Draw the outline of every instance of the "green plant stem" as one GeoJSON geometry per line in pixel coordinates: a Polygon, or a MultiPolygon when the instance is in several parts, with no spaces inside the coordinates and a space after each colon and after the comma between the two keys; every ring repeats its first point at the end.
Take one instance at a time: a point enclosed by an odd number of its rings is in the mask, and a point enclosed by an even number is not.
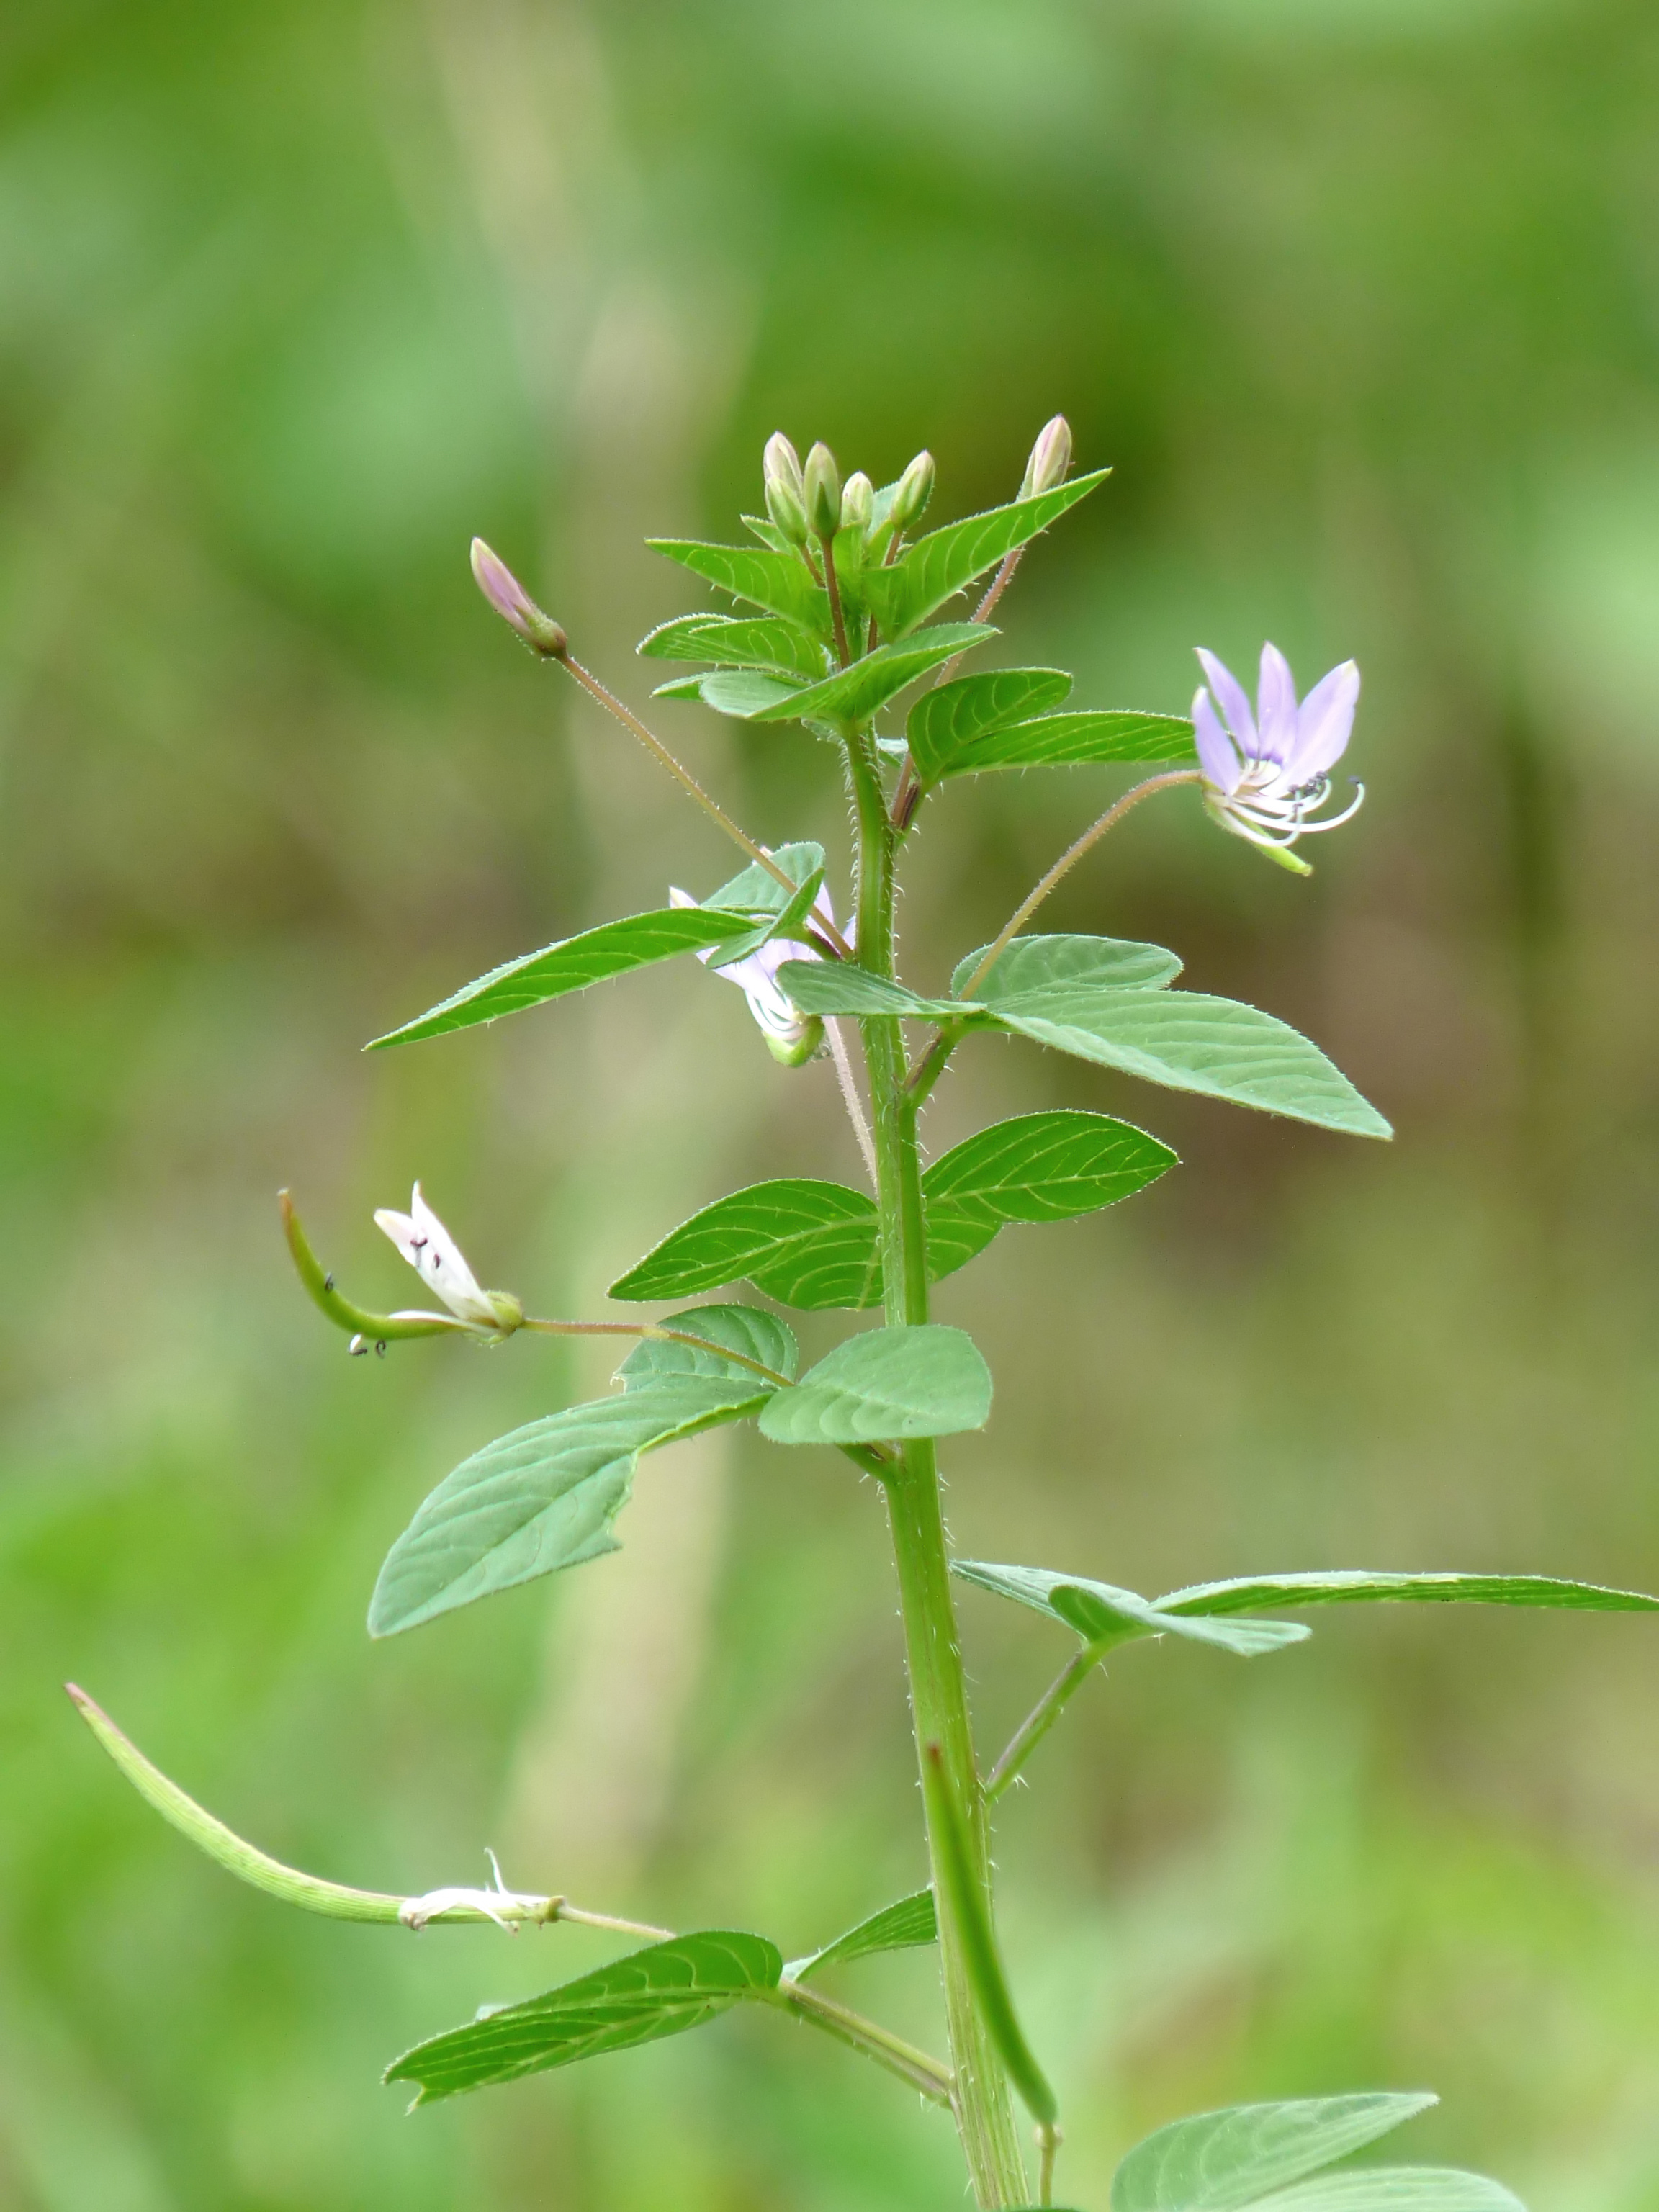
{"type": "MultiPolygon", "coordinates": [[[[989,1879],[984,1799],[976,1765],[949,1573],[935,1449],[930,1439],[905,1442],[885,1479],[920,1771],[926,1745],[935,1742],[957,1805],[963,1808],[972,1880],[984,1887],[989,1879]]],[[[953,2108],[976,2201],[986,2209],[1024,2204],[1029,2198],[1007,2079],[977,2003],[969,1963],[969,1937],[958,1913],[940,1910],[939,1948],[954,2080],[953,2108]]],[[[898,1019],[875,1017],[861,1021],[875,1140],[887,1324],[925,1324],[929,1312],[925,1236],[915,1104],[905,1094],[906,1065],[898,1019]]],[[[858,958],[875,974],[893,975],[893,865],[896,839],[888,819],[872,740],[866,731],[848,740],[848,758],[859,828],[858,958]]],[[[942,1906],[952,1894],[944,1856],[949,1844],[930,1817],[927,1837],[935,1893],[942,1906]]]]}
{"type": "Polygon", "coordinates": [[[950,2072],[929,2056],[817,1990],[785,1978],[778,1986],[778,2000],[792,2013],[878,2063],[931,2100],[951,2108],[953,2085],[950,2072]]]}
{"type": "Polygon", "coordinates": [[[849,665],[851,658],[837,573],[835,562],[832,537],[826,535],[822,539],[824,581],[830,605],[836,644],[841,666],[844,668],[849,665]]]}
{"type": "Polygon", "coordinates": [[[1007,1744],[986,1780],[985,1793],[988,1802],[995,1802],[1011,1785],[1034,1750],[1059,1718],[1069,1701],[1101,1662],[1115,1638],[1085,1645],[1057,1677],[1007,1744]]]}

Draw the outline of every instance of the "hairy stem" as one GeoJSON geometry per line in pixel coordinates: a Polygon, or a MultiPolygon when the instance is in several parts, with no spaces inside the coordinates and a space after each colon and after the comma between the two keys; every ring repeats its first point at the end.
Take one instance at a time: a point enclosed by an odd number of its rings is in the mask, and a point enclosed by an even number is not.
{"type": "Polygon", "coordinates": [[[857,1085],[843,1030],[836,1016],[824,1018],[825,1034],[848,1116],[872,1188],[878,1184],[878,1169],[873,1145],[857,1085]]]}
{"type": "MultiPolygon", "coordinates": [[[[900,1597],[919,1769],[927,1744],[936,1744],[957,1804],[963,1808],[972,1880],[988,1884],[988,1856],[984,1800],[975,1760],[949,1573],[936,1454],[931,1439],[904,1443],[885,1483],[900,1597]]],[[[987,2209],[1024,2204],[1028,2196],[1007,2080],[975,1998],[961,1916],[950,1910],[945,1838],[930,1818],[928,1840],[935,1894],[940,1904],[939,1948],[954,2077],[953,2107],[975,2197],[987,2209]]],[[[925,1324],[929,1312],[925,1229],[914,1103],[906,1097],[903,1043],[898,1020],[878,1017],[861,1021],[875,1132],[886,1317],[889,1326],[925,1324]]],[[[889,823],[872,743],[864,733],[849,742],[848,758],[859,827],[860,868],[857,940],[860,962],[878,974],[893,974],[893,833],[889,823]]]]}
{"type": "MultiPolygon", "coordinates": [[[[911,757],[906,752],[890,815],[893,826],[902,833],[912,821],[921,793],[911,757]]],[[[1012,580],[1025,549],[1021,545],[1006,556],[972,617],[975,623],[985,621],[1012,580]]],[[[937,689],[954,678],[965,656],[965,650],[950,658],[936,673],[932,688],[937,689]]]]}
{"type": "Polygon", "coordinates": [[[793,2014],[882,2065],[930,2100],[951,2107],[953,2085],[951,2072],[925,2053],[816,1990],[785,1978],[778,1986],[779,2001],[793,2014]]]}
{"type": "Polygon", "coordinates": [[[994,1802],[1011,1785],[1034,1750],[1059,1718],[1067,1703],[1101,1662],[1113,1639],[1085,1645],[1051,1685],[1008,1743],[985,1782],[987,1802],[994,1802]]]}

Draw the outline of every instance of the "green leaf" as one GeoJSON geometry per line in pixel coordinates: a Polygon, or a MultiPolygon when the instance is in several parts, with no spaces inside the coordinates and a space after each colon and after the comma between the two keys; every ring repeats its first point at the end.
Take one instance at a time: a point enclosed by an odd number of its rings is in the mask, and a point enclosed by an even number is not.
{"type": "Polygon", "coordinates": [[[933,1890],[927,1887],[884,1907],[813,1954],[789,1964],[783,1971],[791,1980],[802,1981],[828,1966],[904,1948],[932,1946],[937,1940],[937,1917],[933,1890]]]}
{"type": "Polygon", "coordinates": [[[1172,1150],[1134,1127],[1106,1115],[1076,1110],[1058,1110],[1013,1117],[980,1132],[933,1163],[921,1178],[931,1220],[934,1202],[951,1197],[988,1206],[1001,1222],[1058,1221],[1104,1207],[1151,1182],[1176,1163],[1172,1150]]]}
{"type": "Polygon", "coordinates": [[[672,1939],[632,1954],[532,1999],[489,2010],[471,2022],[417,2045],[387,2069],[385,2080],[417,2084],[417,2105],[638,2045],[697,2027],[738,2002],[775,1989],[783,1963],[776,1947],[761,1936],[738,1931],[703,1931],[672,1939]]]}
{"type": "Polygon", "coordinates": [[[1379,2138],[1439,2101],[1430,2093],[1373,2093],[1332,2098],[1242,2106],[1203,2113],[1164,2126],[1131,2150],[1116,2169],[1111,2189],[1112,2212],[1238,2212],[1379,2138]]]}
{"type": "Polygon", "coordinates": [[[861,1017],[896,1016],[934,1021],[955,1019],[979,1010],[975,1003],[922,998],[904,986],[848,962],[797,961],[784,963],[778,970],[778,980],[789,998],[802,1012],[861,1017]]]}
{"type": "Polygon", "coordinates": [[[793,698],[799,687],[770,675],[747,670],[722,670],[675,680],[655,688],[653,696],[695,699],[731,719],[750,720],[764,708],[793,698]]]}
{"type": "Polygon", "coordinates": [[[989,1416],[992,1391],[990,1373],[971,1339],[960,1330],[936,1324],[876,1329],[844,1341],[807,1373],[799,1384],[769,1399],[762,1415],[762,1432],[779,1443],[859,1443],[958,1433],[982,1427],[989,1416]]]}
{"type": "Polygon", "coordinates": [[[1322,2174],[1257,2199],[1251,2212],[1526,2212],[1523,2204],[1510,2191],[1490,2178],[1461,2169],[1423,2166],[1372,2166],[1322,2174]]]}
{"type": "Polygon", "coordinates": [[[1310,1633],[1304,1625],[1291,1622],[1193,1620],[1162,1611],[1134,1592],[1080,1577],[1039,1569],[954,1559],[951,1569],[959,1578],[1036,1610],[1068,1627],[1087,1644],[1106,1647],[1167,1632],[1224,1649],[1240,1656],[1254,1656],[1306,1640],[1310,1633]]]}
{"type": "MultiPolygon", "coordinates": [[[[753,863],[701,902],[706,908],[722,913],[779,914],[793,901],[775,876],[758,863],[753,863]]],[[[822,845],[804,841],[775,848],[770,857],[799,889],[822,882],[825,857],[822,845]]]]}
{"type": "MultiPolygon", "coordinates": [[[[975,988],[975,999],[994,1009],[1011,997],[1024,1004],[1038,993],[1068,993],[1081,988],[1120,990],[1162,988],[1181,973],[1182,963],[1176,955],[1151,944],[1095,936],[1068,934],[1013,939],[975,988]]],[[[960,997],[988,948],[981,948],[960,963],[951,978],[951,994],[960,997]]]]}
{"type": "Polygon", "coordinates": [[[628,1498],[641,1454],[757,1411],[773,1394],[773,1386],[748,1369],[734,1368],[728,1376],[665,1376],[616,1396],[570,1407],[520,1428],[465,1460],[427,1498],[386,1559],[371,1601],[368,1630],[376,1638],[399,1632],[487,1595],[618,1548],[611,1525],[628,1498]]]}
{"type": "Polygon", "coordinates": [[[1191,763],[1196,759],[1192,722],[1183,718],[1128,710],[1071,711],[1003,726],[957,747],[937,773],[941,775],[974,774],[999,769],[1132,763],[1191,763]]]}
{"type": "Polygon", "coordinates": [[[791,1179],[760,1183],[717,1200],[675,1229],[609,1290],[614,1299],[641,1300],[689,1296],[744,1279],[784,1304],[810,1311],[877,1304],[882,1293],[877,1207],[866,1195],[832,1182],[791,1179]]]}
{"type": "Polygon", "coordinates": [[[1576,1581],[1535,1576],[1490,1576],[1446,1572],[1422,1574],[1337,1571],[1252,1577],[1197,1585],[1171,1592],[1154,1601],[1160,1611],[1189,1616],[1213,1616],[1252,1612],[1261,1607],[1370,1602],[1470,1603],[1596,1611],[1659,1611],[1659,1597],[1576,1581]]]}
{"type": "Polygon", "coordinates": [[[1195,994],[1141,989],[1121,991],[1081,986],[1071,990],[1053,986],[1028,994],[997,989],[993,1009],[997,1024],[1043,1044],[1168,1087],[1207,1095],[1343,1133],[1387,1139],[1392,1128],[1316,1046],[1277,1018],[1236,1001],[1195,994]]]}
{"type": "Polygon", "coordinates": [[[1047,493],[977,514],[932,532],[917,540],[893,565],[872,571],[866,580],[867,598],[885,638],[901,639],[945,602],[1040,532],[1103,481],[1109,469],[1077,478],[1047,493]]]}
{"type": "Polygon", "coordinates": [[[652,911],[605,924],[496,968],[406,1024],[373,1041],[368,1049],[377,1049],[492,1021],[644,965],[686,952],[717,946],[750,932],[753,924],[747,915],[720,913],[704,906],[652,911]]]}
{"type": "Polygon", "coordinates": [[[793,1380],[799,1352],[793,1333],[783,1321],[759,1308],[738,1304],[691,1308],[667,1316],[659,1326],[702,1340],[696,1345],[660,1339],[641,1339],[615,1372],[626,1394],[648,1390],[660,1381],[687,1376],[743,1384],[747,1389],[772,1387],[749,1363],[757,1362],[793,1380]],[[738,1357],[726,1359],[709,1346],[725,1347],[738,1357]]]}
{"type": "Polygon", "coordinates": [[[957,755],[976,740],[1060,702],[1070,693],[1073,678],[1064,671],[1040,668],[987,671],[960,678],[927,691],[910,708],[906,727],[907,741],[922,782],[930,783],[952,773],[957,755]]]}
{"type": "Polygon", "coordinates": [[[754,713],[750,718],[760,723],[793,720],[823,723],[843,730],[866,720],[884,703],[929,670],[999,634],[988,625],[961,623],[936,626],[902,643],[883,646],[839,672],[754,713]]]}
{"type": "Polygon", "coordinates": [[[726,667],[781,672],[791,678],[815,683],[827,672],[828,656],[824,648],[800,625],[780,617],[742,617],[701,614],[675,618],[654,629],[635,648],[640,656],[677,660],[701,660],[726,667]]]}
{"type": "Polygon", "coordinates": [[[762,549],[704,544],[688,541],[647,539],[647,545],[732,595],[799,623],[817,636],[830,635],[831,621],[827,592],[814,583],[799,556],[762,549]]]}

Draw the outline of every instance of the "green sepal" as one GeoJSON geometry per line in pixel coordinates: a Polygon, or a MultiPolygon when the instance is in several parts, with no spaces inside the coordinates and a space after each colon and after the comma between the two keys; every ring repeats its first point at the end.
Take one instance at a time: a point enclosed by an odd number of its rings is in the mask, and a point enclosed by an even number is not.
{"type": "Polygon", "coordinates": [[[909,709],[905,734],[917,774],[925,785],[956,772],[954,761],[965,745],[1064,701],[1074,681],[1067,672],[1056,669],[1027,668],[979,672],[927,690],[909,709]]]}
{"type": "Polygon", "coordinates": [[[813,580],[797,554],[750,547],[733,547],[666,539],[647,539],[647,545],[737,598],[796,623],[818,637],[827,639],[832,631],[828,592],[813,580]]]}
{"type": "Polygon", "coordinates": [[[918,538],[893,565],[870,572],[866,580],[868,602],[885,639],[902,639],[933,611],[1051,524],[1103,482],[1110,470],[1100,470],[1039,495],[972,516],[918,538]]]}
{"type": "Polygon", "coordinates": [[[906,1948],[933,1946],[938,1940],[937,1915],[933,1889],[927,1888],[896,1901],[873,1914],[819,1949],[786,1966],[784,1972],[787,1979],[800,1982],[830,1966],[906,1948]]]}
{"type": "Polygon", "coordinates": [[[501,1018],[640,967],[687,952],[714,948],[750,933],[751,917],[694,906],[654,910],[608,923],[522,957],[489,971],[415,1019],[371,1042],[370,1051],[435,1036],[501,1018]]]}
{"type": "Polygon", "coordinates": [[[842,1343],[791,1389],[771,1395],[762,1412],[761,1432],[780,1444],[861,1444],[960,1433],[982,1427],[989,1417],[993,1383],[983,1358],[965,1333],[941,1324],[874,1329],[842,1343]]]}
{"type": "Polygon", "coordinates": [[[777,1987],[783,1966],[780,1952],[768,1939],[743,1931],[710,1930],[681,1936],[624,1956],[579,1978],[523,2002],[489,2008],[473,2021],[416,2045],[386,2069],[385,2081],[416,2083],[419,2105],[638,2045],[697,2027],[742,2001],[766,1997],[777,1987]]]}

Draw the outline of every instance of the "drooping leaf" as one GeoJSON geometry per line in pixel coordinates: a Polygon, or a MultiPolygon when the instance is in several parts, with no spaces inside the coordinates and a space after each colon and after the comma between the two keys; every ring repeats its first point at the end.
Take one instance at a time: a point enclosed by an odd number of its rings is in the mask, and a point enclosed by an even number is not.
{"type": "Polygon", "coordinates": [[[887,640],[901,639],[941,605],[1040,532],[1103,482],[1110,471],[1103,470],[1073,480],[1043,494],[975,515],[929,533],[914,543],[893,565],[872,571],[866,579],[867,600],[887,640]]]}
{"type": "Polygon", "coordinates": [[[933,1163],[921,1181],[931,1216],[935,1202],[950,1197],[988,1206],[1001,1221],[1033,1223],[1060,1220],[1106,1206],[1149,1183],[1176,1163],[1174,1152],[1153,1137],[1109,1115],[1074,1110],[1058,1110],[1013,1117],[980,1132],[933,1163]]]}
{"type": "Polygon", "coordinates": [[[1057,704],[1070,693],[1073,678],[1062,670],[1025,668],[976,672],[927,690],[912,707],[907,718],[906,738],[918,775],[925,784],[957,772],[952,763],[963,749],[988,735],[1057,704]]]}
{"type": "Polygon", "coordinates": [[[1170,1593],[1154,1601],[1160,1612],[1210,1617],[1253,1612],[1262,1607],[1371,1602],[1469,1603],[1594,1611],[1659,1611],[1659,1597],[1576,1581],[1535,1576],[1500,1576],[1450,1573],[1410,1574],[1361,1571],[1336,1571],[1249,1577],[1193,1586],[1170,1593]]]}
{"type": "Polygon", "coordinates": [[[701,2026],[732,2005],[775,1989],[781,1972],[781,1955],[769,1940],[746,1932],[715,1930],[683,1936],[627,1955],[536,1998],[490,2010],[471,2022],[416,2045],[386,2069],[386,2081],[415,2082],[419,2105],[661,2039],[701,2026]]]}
{"type": "Polygon", "coordinates": [[[1310,1633],[1304,1624],[1291,1622],[1196,1620],[1162,1612],[1137,1593],[1088,1579],[1044,1570],[953,1559],[951,1571],[964,1581],[1024,1605],[1068,1627],[1086,1644],[1103,1648],[1166,1632],[1216,1646],[1242,1656],[1254,1656],[1306,1640],[1310,1633]]]}
{"type": "Polygon", "coordinates": [[[1332,2098],[1242,2106],[1201,2113],[1156,2130],[1128,2153],[1116,2170],[1111,2187],[1111,2212],[1240,2212],[1389,2133],[1439,2101],[1430,2093],[1370,2093],[1332,2098]]]}
{"type": "Polygon", "coordinates": [[[647,539],[647,545],[737,598],[797,623],[816,635],[827,638],[832,627],[828,597],[823,587],[812,581],[802,560],[794,554],[748,547],[732,547],[666,539],[647,539]]]}
{"type": "MultiPolygon", "coordinates": [[[[1081,988],[1118,990],[1163,988],[1180,974],[1182,963],[1175,954],[1154,945],[1097,936],[1067,934],[1016,938],[999,956],[995,963],[973,990],[972,998],[994,1009],[1008,998],[1018,999],[1024,1006],[1039,993],[1071,993],[1081,988]]],[[[988,948],[981,948],[959,963],[950,984],[952,994],[960,998],[988,948]]]]}
{"type": "Polygon", "coordinates": [[[744,1304],[694,1307],[672,1315],[659,1325],[695,1342],[664,1338],[641,1339],[622,1362],[614,1376],[629,1395],[648,1390],[663,1380],[686,1377],[768,1388],[768,1378],[756,1376],[755,1361],[792,1381],[798,1367],[799,1348],[793,1332],[778,1316],[744,1304]],[[723,1351],[738,1356],[721,1357],[723,1351]]]}
{"type": "Polygon", "coordinates": [[[1250,2212],[1525,2212],[1525,2208],[1513,2192],[1491,2178],[1465,2170],[1444,2167],[1388,2166],[1355,2168],[1320,2174],[1257,2199],[1250,2212]]]}
{"type": "Polygon", "coordinates": [[[690,951],[717,946],[748,933],[753,927],[749,916],[691,907],[652,911],[605,924],[513,961],[486,974],[414,1020],[374,1041],[369,1048],[377,1049],[492,1021],[641,966],[690,951]]]}
{"type": "Polygon", "coordinates": [[[1128,710],[1068,712],[1011,724],[957,746],[937,773],[941,776],[1018,769],[1133,763],[1189,764],[1196,758],[1192,722],[1183,718],[1128,710]]]}
{"type": "Polygon", "coordinates": [[[860,1443],[958,1433],[983,1426],[990,1413],[992,1379],[981,1354],[963,1331],[937,1324],[870,1330],[840,1345],[793,1388],[769,1398],[762,1414],[762,1432],[779,1443],[860,1443]]]}
{"type": "Polygon", "coordinates": [[[932,627],[900,643],[883,646],[839,672],[755,712],[749,719],[763,723],[791,720],[810,720],[846,729],[868,720],[881,706],[929,670],[998,635],[988,625],[957,623],[932,627]]]}
{"type": "Polygon", "coordinates": [[[781,672],[792,678],[814,683],[827,672],[828,659],[825,650],[805,629],[781,617],[730,617],[701,614],[675,618],[654,629],[635,648],[639,655],[671,660],[706,661],[720,666],[781,672]]]}
{"type": "MultiPolygon", "coordinates": [[[[758,1411],[776,1387],[749,1367],[702,1355],[684,1358],[688,1347],[645,1346],[625,1376],[624,1395],[573,1407],[512,1431],[464,1462],[427,1498],[386,1559],[371,1601],[368,1626],[375,1638],[400,1632],[484,1596],[617,1548],[611,1525],[629,1495],[635,1468],[641,1454],[758,1411]]],[[[743,1340],[725,1334],[720,1309],[699,1309],[669,1323],[744,1349],[743,1340]]]]}
{"type": "Polygon", "coordinates": [[[804,1012],[860,1017],[897,1016],[924,1020],[948,1020],[978,1010],[975,1006],[951,1000],[927,999],[916,994],[897,981],[876,975],[850,962],[786,962],[778,971],[778,981],[792,1001],[804,1012]]]}
{"type": "Polygon", "coordinates": [[[927,1888],[898,1900],[865,1919],[816,1952],[789,1964],[784,1970],[789,1979],[802,1981],[829,1966],[903,1948],[932,1946],[937,1940],[938,1930],[933,1892],[927,1888]]]}
{"type": "Polygon", "coordinates": [[[861,1307],[879,1301],[881,1286],[878,1213],[870,1197],[836,1183],[789,1178],[756,1185],[716,1201],[674,1230],[609,1290],[614,1299],[641,1300],[690,1296],[746,1279],[768,1295],[805,1311],[861,1307]]]}
{"type": "Polygon", "coordinates": [[[1060,1050],[1168,1087],[1200,1093],[1346,1133],[1387,1139],[1391,1127],[1316,1045],[1277,1018],[1236,1001],[1186,992],[1048,987],[1028,994],[980,985],[998,1025],[1060,1050]]]}
{"type": "Polygon", "coordinates": [[[653,696],[695,699],[731,719],[750,720],[763,708],[793,698],[799,687],[776,676],[744,669],[727,669],[676,679],[655,688],[653,696]]]}

